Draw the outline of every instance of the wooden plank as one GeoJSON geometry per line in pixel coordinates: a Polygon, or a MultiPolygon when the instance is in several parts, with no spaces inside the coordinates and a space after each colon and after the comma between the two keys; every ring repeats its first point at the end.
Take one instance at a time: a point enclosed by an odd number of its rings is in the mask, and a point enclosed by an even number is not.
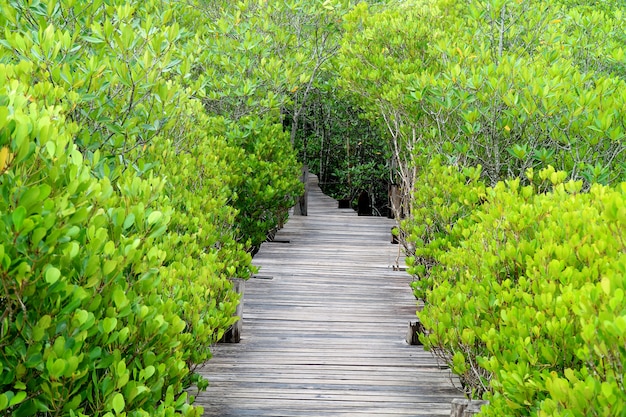
{"type": "Polygon", "coordinates": [[[199,371],[210,380],[209,390],[197,395],[196,403],[205,407],[205,416],[283,416],[288,417],[363,416],[449,416],[451,399],[462,396],[452,385],[457,382],[448,370],[441,369],[435,358],[421,347],[408,345],[405,341],[408,321],[415,321],[416,303],[409,286],[410,276],[393,268],[404,261],[388,234],[395,221],[386,218],[358,216],[353,210],[339,209],[336,201],[322,194],[314,176],[310,176],[308,186],[308,216],[292,216],[275,238],[279,243],[265,242],[253,261],[261,268],[259,275],[272,279],[251,279],[246,285],[243,333],[239,344],[214,346],[212,359],[199,371]]]}

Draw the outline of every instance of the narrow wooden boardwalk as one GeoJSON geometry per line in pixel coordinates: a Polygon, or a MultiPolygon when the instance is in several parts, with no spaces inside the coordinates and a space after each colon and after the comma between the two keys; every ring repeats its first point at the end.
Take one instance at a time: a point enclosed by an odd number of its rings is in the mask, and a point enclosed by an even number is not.
{"type": "Polygon", "coordinates": [[[415,319],[415,301],[409,287],[410,277],[404,272],[393,270],[399,247],[390,243],[390,230],[394,221],[378,217],[359,217],[351,210],[338,210],[336,201],[322,194],[313,177],[309,196],[308,217],[293,216],[272,242],[264,243],[255,258],[255,264],[261,267],[258,277],[248,281],[245,288],[242,341],[238,344],[221,344],[215,347],[214,356],[200,372],[210,380],[210,389],[198,396],[196,403],[205,407],[205,416],[235,417],[248,416],[312,416],[450,416],[450,401],[461,394],[452,387],[449,371],[440,369],[432,356],[420,347],[407,345],[404,340],[409,320],[415,319]]]}

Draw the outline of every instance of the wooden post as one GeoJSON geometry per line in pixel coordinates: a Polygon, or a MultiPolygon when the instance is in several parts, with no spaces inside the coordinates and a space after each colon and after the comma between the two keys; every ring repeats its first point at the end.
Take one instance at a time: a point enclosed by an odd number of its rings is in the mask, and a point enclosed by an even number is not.
{"type": "Polygon", "coordinates": [[[467,407],[469,403],[469,399],[453,399],[451,403],[451,410],[450,417],[463,417],[463,413],[467,407]]]}
{"type": "Polygon", "coordinates": [[[371,202],[370,197],[367,191],[363,190],[360,194],[358,198],[358,216],[372,216],[373,214],[371,202]]]}
{"type": "Polygon", "coordinates": [[[394,233],[394,229],[397,229],[397,226],[395,226],[391,228],[391,243],[394,244],[399,244],[399,239],[397,235],[395,234],[394,233]]]}
{"type": "Polygon", "coordinates": [[[408,332],[407,330],[406,340],[409,345],[422,345],[419,339],[419,334],[425,334],[426,330],[419,320],[409,321],[408,332]]]}
{"type": "Polygon", "coordinates": [[[245,280],[238,278],[231,279],[233,286],[233,290],[240,294],[239,302],[234,315],[240,318],[225,332],[223,338],[222,336],[221,342],[226,343],[239,343],[241,338],[242,329],[243,323],[243,310],[244,300],[245,280]]]}
{"type": "Polygon", "coordinates": [[[341,199],[339,200],[338,201],[338,208],[341,209],[348,209],[352,208],[351,205],[351,200],[349,199],[341,199]]]}
{"type": "Polygon", "coordinates": [[[463,417],[472,417],[475,415],[480,413],[482,407],[490,402],[486,401],[478,400],[472,400],[468,405],[465,410],[463,414],[463,417]]]}
{"type": "Polygon", "coordinates": [[[308,196],[308,168],[307,164],[302,166],[300,181],[304,183],[304,194],[300,196],[300,197],[294,208],[294,215],[298,215],[307,216],[308,196]]]}
{"type": "Polygon", "coordinates": [[[450,417],[471,417],[479,413],[482,406],[488,404],[488,401],[479,400],[457,399],[453,399],[451,405],[451,412],[450,417]]]}

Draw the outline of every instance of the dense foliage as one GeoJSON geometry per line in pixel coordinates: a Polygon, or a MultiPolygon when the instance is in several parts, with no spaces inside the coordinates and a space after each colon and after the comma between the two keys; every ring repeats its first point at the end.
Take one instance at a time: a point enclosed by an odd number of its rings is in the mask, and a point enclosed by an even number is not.
{"type": "Polygon", "coordinates": [[[622,116],[625,106],[622,38],[623,12],[615,6],[600,2],[592,5],[566,1],[479,1],[423,0],[397,3],[376,8],[361,4],[345,17],[346,34],[339,54],[341,85],[355,94],[367,117],[386,128],[407,204],[420,166],[433,155],[441,155],[451,163],[462,165],[482,165],[482,176],[492,185],[503,179],[523,175],[527,168],[551,165],[568,172],[571,178],[604,183],[624,179],[625,156],[623,139],[626,131],[622,116]]]}
{"type": "Polygon", "coordinates": [[[417,257],[428,253],[432,262],[427,279],[418,281],[418,294],[428,302],[419,317],[430,332],[423,340],[428,347],[458,374],[467,393],[491,399],[491,405],[481,414],[490,416],[509,415],[621,415],[624,411],[623,361],[626,356],[623,324],[626,307],[624,300],[624,236],[626,224],[624,207],[625,189],[623,184],[615,188],[595,184],[589,192],[581,192],[582,181],[563,182],[568,174],[550,169],[527,173],[532,180],[531,185],[521,186],[519,179],[498,183],[494,188],[475,183],[467,187],[461,179],[470,177],[449,167],[435,166],[417,191],[451,186],[450,199],[444,197],[431,204],[431,231],[416,225],[411,237],[416,240],[416,257],[408,259],[414,273],[423,278],[424,265],[417,257]],[[463,189],[471,196],[481,196],[479,205],[459,194],[463,189]]]}
{"type": "MultiPolygon", "coordinates": [[[[213,6],[202,3],[147,1],[140,2],[2,1],[0,53],[0,246],[2,283],[0,329],[0,412],[4,415],[200,415],[202,409],[192,406],[186,390],[194,383],[199,389],[207,386],[192,370],[210,358],[210,347],[236,319],[232,316],[239,298],[227,278],[248,276],[252,270],[250,252],[285,215],[300,190],[299,170],[279,113],[290,97],[269,90],[245,101],[250,110],[265,102],[266,111],[235,114],[232,107],[242,96],[221,83],[234,68],[219,66],[210,52],[222,47],[216,28],[227,32],[238,23],[227,14],[219,23],[210,19],[213,6]],[[211,94],[219,94],[221,108],[215,107],[211,94]]],[[[246,60],[244,51],[234,48],[228,58],[246,60]]]]}

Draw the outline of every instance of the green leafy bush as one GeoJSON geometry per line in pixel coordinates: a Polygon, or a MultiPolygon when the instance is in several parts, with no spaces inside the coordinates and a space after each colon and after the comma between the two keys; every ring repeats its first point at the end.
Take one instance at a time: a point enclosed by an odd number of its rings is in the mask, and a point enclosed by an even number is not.
{"type": "Polygon", "coordinates": [[[282,126],[272,121],[252,117],[242,119],[240,123],[228,125],[226,135],[228,143],[239,151],[230,155],[230,165],[234,172],[232,204],[238,211],[235,220],[244,239],[249,239],[252,246],[257,246],[266,240],[267,233],[287,218],[288,209],[294,205],[296,198],[302,193],[302,185],[299,181],[300,169],[289,141],[289,134],[283,131],[282,126]]]}
{"type": "Polygon", "coordinates": [[[485,197],[485,187],[480,180],[480,167],[459,169],[458,167],[442,165],[440,159],[436,158],[420,170],[416,180],[416,189],[413,196],[411,209],[412,217],[403,221],[402,227],[412,250],[407,257],[408,273],[414,276],[412,287],[416,297],[427,301],[427,292],[432,289],[433,281],[430,270],[438,264],[438,258],[452,247],[457,245],[463,237],[454,235],[452,231],[457,222],[471,222],[470,216],[485,197]]]}
{"type": "Polygon", "coordinates": [[[365,116],[385,132],[397,171],[398,183],[404,193],[407,207],[419,173],[414,157],[419,153],[426,155],[426,161],[437,154],[460,166],[482,166],[481,176],[490,186],[511,177],[523,177],[527,168],[539,169],[551,165],[568,172],[572,179],[584,179],[587,183],[613,183],[625,179],[624,138],[626,134],[619,112],[624,106],[623,35],[620,31],[626,16],[622,2],[595,2],[591,4],[568,0],[536,1],[483,1],[415,0],[366,6],[363,2],[345,17],[345,33],[339,55],[340,85],[364,111],[365,116]]]}
{"type": "MultiPolygon", "coordinates": [[[[141,176],[151,171],[171,179],[172,159],[165,166],[158,163],[162,158],[150,151],[152,142],[169,143],[175,153],[197,145],[201,129],[207,137],[222,136],[205,154],[213,161],[230,161],[218,170],[200,171],[201,181],[215,181],[224,185],[210,196],[223,199],[237,212],[237,226],[218,220],[222,236],[230,235],[247,249],[262,242],[266,233],[276,225],[300,190],[295,154],[280,127],[280,108],[286,100],[285,85],[275,91],[251,93],[243,105],[241,96],[227,80],[240,85],[240,71],[250,51],[237,48],[215,32],[219,29],[213,21],[208,22],[209,6],[201,3],[194,8],[180,2],[164,3],[156,1],[139,2],[79,3],[63,0],[52,0],[37,5],[5,6],[1,21],[8,30],[0,51],[0,59],[5,62],[24,60],[34,63],[39,77],[50,81],[69,92],[64,101],[72,111],[67,116],[81,127],[75,141],[87,159],[99,152],[98,164],[94,168],[94,174],[115,179],[128,169],[141,176]],[[264,108],[259,116],[244,116],[223,111],[240,105],[246,108],[244,115],[264,108]],[[207,95],[218,94],[223,104],[213,108],[207,95]],[[219,71],[217,60],[236,62],[219,71]],[[275,201],[254,206],[249,200],[266,201],[269,197],[275,201]]],[[[244,30],[224,17],[219,26],[226,30],[244,30]]],[[[261,83],[258,73],[250,72],[250,83],[261,83]]],[[[247,255],[243,254],[236,264],[245,264],[247,255]]],[[[183,188],[173,182],[173,189],[183,188]]],[[[191,173],[192,167],[182,166],[191,173]]]]}
{"type": "Polygon", "coordinates": [[[253,120],[258,126],[210,113],[201,100],[206,75],[197,72],[200,34],[185,30],[205,18],[200,9],[178,2],[76,2],[69,0],[52,0],[45,2],[0,2],[3,33],[0,41],[0,185],[2,192],[0,235],[2,276],[0,346],[2,353],[0,380],[0,412],[11,415],[51,414],[58,415],[200,415],[186,389],[194,384],[202,390],[207,383],[192,371],[211,357],[210,347],[237,318],[233,317],[238,298],[227,278],[249,276],[252,270],[249,249],[285,212],[299,188],[297,164],[275,113],[253,120]],[[263,210],[252,211],[254,199],[261,201],[263,210]]]}
{"type": "Polygon", "coordinates": [[[519,180],[512,180],[487,189],[485,203],[474,209],[469,222],[457,222],[451,230],[447,248],[436,253],[437,266],[431,271],[433,286],[425,293],[426,307],[418,315],[430,333],[423,338],[425,345],[451,366],[459,376],[468,394],[489,399],[491,403],[481,415],[619,415],[625,402],[622,375],[626,351],[622,349],[624,333],[620,331],[626,306],[623,300],[624,240],[626,213],[623,209],[626,187],[612,188],[596,185],[587,193],[581,193],[582,181],[564,183],[567,173],[546,169],[537,174],[529,172],[532,185],[521,186],[519,180]]]}
{"type": "Polygon", "coordinates": [[[135,411],[136,415],[199,415],[198,411],[187,404],[183,383],[189,371],[185,363],[185,351],[179,347],[186,327],[173,300],[166,298],[159,286],[163,252],[159,246],[172,213],[168,207],[151,204],[147,196],[157,197],[163,190],[163,181],[157,178],[130,180],[116,191],[108,178],[95,179],[71,137],[78,130],[75,124],[67,123],[60,107],[46,105],[45,101],[64,97],[65,92],[49,83],[32,82],[31,65],[24,63],[17,66],[0,66],[0,102],[2,141],[2,174],[0,178],[2,225],[0,229],[2,259],[3,311],[0,343],[3,353],[1,380],[0,409],[15,415],[30,415],[36,413],[101,415],[135,411]]]}

